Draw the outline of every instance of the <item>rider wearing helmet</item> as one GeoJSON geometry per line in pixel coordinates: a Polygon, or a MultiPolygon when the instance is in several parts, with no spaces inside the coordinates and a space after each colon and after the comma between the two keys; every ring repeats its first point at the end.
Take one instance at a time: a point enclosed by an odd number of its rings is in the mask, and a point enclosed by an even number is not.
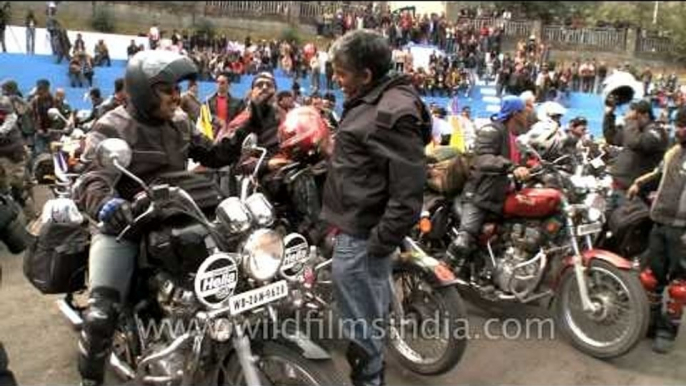
{"type": "Polygon", "coordinates": [[[562,155],[565,141],[565,135],[557,126],[555,122],[551,121],[540,121],[533,125],[533,126],[529,132],[524,135],[520,136],[520,140],[526,143],[530,146],[545,160],[552,161],[562,155]]]}
{"type": "Polygon", "coordinates": [[[81,207],[92,219],[103,224],[97,231],[93,230],[89,256],[89,274],[90,298],[84,316],[84,324],[79,344],[80,354],[78,366],[84,385],[103,384],[105,363],[112,344],[113,335],[122,301],[126,299],[139,244],[127,240],[117,241],[116,237],[132,219],[130,202],[142,188],[127,177],[101,168],[93,159],[97,145],[106,138],[119,138],[125,140],[134,151],[129,170],[147,183],[164,173],[185,171],[189,158],[209,167],[220,167],[234,162],[240,154],[241,141],[246,136],[242,130],[214,145],[192,125],[188,117],[178,106],[179,98],[177,82],[197,76],[197,69],[190,59],[169,51],[143,51],[132,57],[127,66],[125,77],[125,88],[130,99],[127,105],[118,107],[99,118],[88,135],[84,159],[91,161],[75,186],[75,198],[81,207]]]}
{"type": "Polygon", "coordinates": [[[556,123],[558,128],[561,127],[561,120],[562,116],[566,113],[566,109],[563,106],[556,102],[545,102],[539,106],[538,111],[538,121],[551,121],[556,123]]]}
{"type": "Polygon", "coordinates": [[[332,140],[329,126],[316,108],[309,106],[302,106],[294,109],[289,112],[279,127],[280,154],[289,160],[312,166],[307,169],[293,169],[282,176],[281,180],[286,184],[279,183],[269,192],[278,195],[276,201],[284,197],[293,211],[300,219],[298,232],[307,235],[310,242],[319,245],[327,229],[327,224],[319,219],[321,208],[321,195],[326,177],[326,161],[332,150],[332,140]],[[281,189],[286,185],[288,189],[281,189]]]}

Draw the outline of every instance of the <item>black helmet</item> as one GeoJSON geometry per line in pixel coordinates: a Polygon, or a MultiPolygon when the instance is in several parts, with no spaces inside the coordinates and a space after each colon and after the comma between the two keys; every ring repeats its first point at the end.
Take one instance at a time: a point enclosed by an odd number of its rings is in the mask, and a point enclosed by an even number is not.
{"type": "Polygon", "coordinates": [[[576,117],[570,121],[569,126],[572,127],[576,127],[582,125],[587,126],[588,124],[588,122],[586,118],[582,116],[578,116],[576,117]]]}
{"type": "Polygon", "coordinates": [[[153,91],[153,86],[161,83],[174,85],[181,81],[197,77],[197,68],[191,59],[185,56],[169,51],[148,50],[139,52],[131,58],[127,66],[125,77],[125,87],[130,99],[131,105],[140,118],[149,119],[153,111],[158,108],[160,101],[158,96],[153,91]]]}
{"type": "Polygon", "coordinates": [[[15,80],[10,79],[5,81],[4,81],[1,86],[3,95],[11,96],[14,95],[20,95],[19,89],[17,84],[15,80]]]}

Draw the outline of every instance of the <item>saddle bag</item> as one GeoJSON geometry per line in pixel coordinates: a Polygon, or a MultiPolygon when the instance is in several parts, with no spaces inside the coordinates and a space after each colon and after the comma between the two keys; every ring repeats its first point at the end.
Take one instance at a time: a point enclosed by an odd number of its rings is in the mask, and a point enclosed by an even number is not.
{"type": "Polygon", "coordinates": [[[25,277],[40,291],[44,294],[60,294],[79,291],[86,287],[86,272],[88,264],[88,255],[90,243],[90,235],[87,222],[54,221],[51,217],[47,222],[44,216],[31,222],[27,228],[30,241],[23,260],[23,269],[25,277]]]}

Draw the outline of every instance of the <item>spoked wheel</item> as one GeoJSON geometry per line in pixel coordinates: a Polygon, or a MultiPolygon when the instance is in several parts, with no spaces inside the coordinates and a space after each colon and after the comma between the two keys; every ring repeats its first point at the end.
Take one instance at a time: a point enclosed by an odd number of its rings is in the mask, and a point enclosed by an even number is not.
{"type": "MultiPolygon", "coordinates": [[[[304,358],[301,354],[286,346],[274,343],[268,342],[260,346],[253,347],[253,353],[258,359],[256,367],[261,385],[276,385],[292,386],[307,385],[314,386],[341,385],[345,384],[334,365],[332,360],[311,360],[304,358]]],[[[245,385],[246,383],[238,358],[234,355],[220,368],[217,385],[229,386],[245,385]]]]}
{"type": "Polygon", "coordinates": [[[402,310],[391,309],[390,337],[389,348],[392,355],[406,368],[421,375],[435,375],[444,373],[452,369],[460,360],[465,350],[467,342],[466,319],[466,309],[455,286],[434,288],[425,277],[414,269],[399,268],[394,270],[393,276],[395,303],[401,306],[402,310]]]}
{"type": "Polygon", "coordinates": [[[578,286],[574,273],[571,269],[564,275],[556,303],[556,316],[558,325],[576,348],[592,356],[599,358],[611,358],[620,356],[628,352],[645,336],[649,321],[649,305],[647,296],[636,274],[632,271],[622,270],[604,261],[593,261],[587,270],[586,274],[589,296],[595,307],[594,311],[583,311],[578,286]]]}

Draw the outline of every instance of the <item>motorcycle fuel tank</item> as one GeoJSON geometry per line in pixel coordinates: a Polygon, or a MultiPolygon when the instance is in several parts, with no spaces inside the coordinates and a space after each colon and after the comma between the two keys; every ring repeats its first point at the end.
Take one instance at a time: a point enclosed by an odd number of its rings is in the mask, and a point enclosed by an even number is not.
{"type": "Polygon", "coordinates": [[[506,198],[504,208],[504,217],[542,218],[550,216],[557,212],[562,199],[562,193],[556,189],[542,188],[526,188],[517,192],[509,194],[506,198]]]}

